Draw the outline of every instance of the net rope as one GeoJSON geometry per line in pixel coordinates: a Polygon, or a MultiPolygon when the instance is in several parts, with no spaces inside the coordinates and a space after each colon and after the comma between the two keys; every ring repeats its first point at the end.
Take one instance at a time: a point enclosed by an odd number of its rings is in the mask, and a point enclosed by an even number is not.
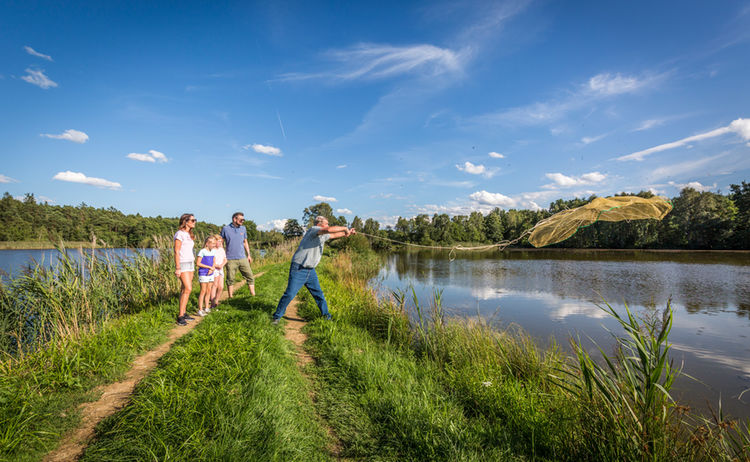
{"type": "Polygon", "coordinates": [[[616,222],[649,219],[661,220],[673,209],[670,200],[657,196],[646,198],[635,196],[615,196],[604,198],[597,198],[582,206],[561,211],[540,221],[513,240],[503,240],[495,243],[477,246],[469,246],[457,245],[449,246],[416,244],[361,232],[357,233],[361,235],[412,247],[437,250],[450,250],[449,257],[453,262],[457,251],[483,251],[495,248],[501,251],[529,236],[529,242],[535,247],[542,247],[561,242],[569,238],[579,230],[600,221],[616,222]]]}

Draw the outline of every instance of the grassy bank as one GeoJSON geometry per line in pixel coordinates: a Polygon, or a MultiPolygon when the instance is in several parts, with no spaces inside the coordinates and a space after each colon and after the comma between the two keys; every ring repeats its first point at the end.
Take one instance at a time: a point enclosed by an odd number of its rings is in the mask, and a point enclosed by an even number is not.
{"type": "MultiPolygon", "coordinates": [[[[391,300],[378,301],[364,283],[378,268],[373,257],[342,255],[326,264],[322,271],[323,285],[337,321],[334,325],[319,322],[309,325],[310,351],[315,355],[319,413],[326,416],[341,439],[345,456],[394,460],[417,458],[453,460],[531,459],[548,460],[747,460],[750,456],[750,436],[746,424],[696,416],[672,401],[669,390],[679,370],[670,364],[668,337],[672,313],[667,306],[659,319],[641,320],[626,313],[609,312],[618,318],[626,334],[618,339],[618,349],[602,364],[593,361],[577,340],[572,340],[573,357],[555,348],[540,350],[523,330],[497,331],[480,322],[445,319],[438,292],[428,304],[406,294],[395,294],[391,300]],[[420,314],[409,323],[406,306],[420,314]]],[[[317,309],[308,295],[303,312],[313,317],[317,309]]]]}
{"type": "Polygon", "coordinates": [[[269,316],[286,284],[286,266],[282,264],[269,268],[263,278],[263,290],[255,297],[248,297],[246,290],[206,318],[191,334],[183,338],[162,360],[160,367],[138,386],[131,405],[99,426],[97,440],[85,451],[84,460],[315,460],[327,459],[326,434],[315,414],[305,381],[297,368],[290,344],[284,339],[280,328],[270,324],[269,316]]]}
{"type": "MultiPolygon", "coordinates": [[[[175,324],[177,283],[170,260],[152,260],[143,256],[122,261],[102,260],[86,260],[80,265],[66,258],[54,271],[36,269],[0,288],[0,443],[0,460],[39,460],[42,455],[57,445],[63,434],[79,422],[78,404],[99,398],[93,392],[95,387],[121,379],[136,356],[164,342],[175,324]]],[[[194,296],[188,307],[196,305],[194,296]]]]}

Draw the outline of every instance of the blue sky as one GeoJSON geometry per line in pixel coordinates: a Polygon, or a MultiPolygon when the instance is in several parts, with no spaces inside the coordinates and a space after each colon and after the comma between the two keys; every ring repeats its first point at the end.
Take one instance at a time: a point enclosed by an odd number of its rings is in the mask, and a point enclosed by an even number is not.
{"type": "Polygon", "coordinates": [[[673,197],[684,186],[727,193],[729,184],[750,181],[750,1],[606,2],[599,1],[417,2],[65,2],[5,1],[0,6],[0,156],[0,187],[17,197],[29,192],[54,204],[113,206],[129,214],[175,216],[189,210],[202,220],[222,225],[238,209],[264,229],[280,226],[286,218],[300,219],[304,208],[325,199],[339,215],[377,218],[383,225],[420,213],[466,214],[494,208],[545,208],[555,199],[647,190],[673,197]]]}

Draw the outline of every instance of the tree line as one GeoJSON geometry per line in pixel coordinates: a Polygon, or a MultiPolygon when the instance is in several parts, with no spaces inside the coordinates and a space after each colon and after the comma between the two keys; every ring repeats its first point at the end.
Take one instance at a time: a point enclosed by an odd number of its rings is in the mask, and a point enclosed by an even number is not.
{"type": "MultiPolygon", "coordinates": [[[[684,188],[678,196],[671,199],[673,210],[662,220],[645,220],[612,223],[600,222],[580,230],[572,238],[550,247],[573,248],[677,249],[750,249],[750,183],[732,184],[728,194],[698,191],[692,188],[684,188]]],[[[258,230],[255,222],[246,219],[248,239],[264,245],[275,245],[286,239],[301,236],[317,215],[326,216],[331,225],[349,226],[367,234],[385,237],[393,240],[424,245],[450,245],[458,243],[486,244],[515,239],[539,221],[560,211],[577,207],[593,200],[596,196],[567,200],[557,199],[545,210],[494,209],[485,215],[475,210],[468,215],[422,214],[409,218],[399,217],[394,225],[382,228],[379,222],[371,218],[363,219],[356,215],[350,222],[343,216],[335,216],[329,203],[322,202],[305,208],[300,221],[289,218],[282,232],[258,230]]],[[[114,208],[95,208],[83,203],[77,206],[60,206],[37,202],[33,194],[26,194],[22,200],[14,199],[7,191],[0,200],[0,241],[91,241],[94,236],[108,246],[152,247],[156,236],[170,236],[178,227],[178,217],[144,217],[139,214],[127,215],[114,208]]],[[[392,246],[389,241],[360,237],[337,244],[386,250],[392,246]]],[[[200,235],[220,232],[220,226],[199,221],[195,231],[200,235]]],[[[652,198],[653,193],[642,191],[636,195],[652,198]]],[[[524,240],[519,246],[531,246],[524,240]]]]}
{"type": "MultiPolygon", "coordinates": [[[[732,184],[728,194],[698,191],[692,188],[684,188],[677,197],[670,199],[674,209],[662,220],[645,220],[614,222],[599,222],[580,230],[571,238],[549,247],[568,248],[659,249],[750,249],[750,183],[732,184]]],[[[364,233],[388,238],[393,240],[424,245],[450,245],[458,243],[486,244],[515,239],[539,221],[561,211],[578,207],[597,197],[593,195],[587,198],[559,199],[551,203],[548,209],[539,211],[495,208],[485,215],[475,210],[468,215],[421,214],[411,218],[399,217],[394,225],[381,229],[380,223],[370,217],[364,221],[356,215],[349,224],[344,216],[334,217],[331,205],[324,202],[305,208],[301,223],[310,226],[315,215],[325,215],[331,225],[348,225],[364,233]]],[[[302,225],[295,219],[288,219],[283,234],[287,239],[303,234],[302,225]]],[[[369,245],[376,249],[388,249],[392,243],[377,239],[369,239],[369,245]]],[[[647,198],[653,197],[652,192],[642,191],[636,195],[647,198]]],[[[525,239],[518,245],[531,247],[525,239]]],[[[360,239],[349,245],[363,245],[360,239]]]]}

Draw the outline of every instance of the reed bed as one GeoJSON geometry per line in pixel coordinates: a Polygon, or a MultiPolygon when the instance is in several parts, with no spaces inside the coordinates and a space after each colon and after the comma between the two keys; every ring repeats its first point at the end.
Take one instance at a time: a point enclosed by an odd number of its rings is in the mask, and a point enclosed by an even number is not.
{"type": "Polygon", "coordinates": [[[107,321],[129,313],[134,313],[174,295],[179,287],[173,272],[173,251],[165,239],[159,239],[158,257],[152,258],[138,252],[128,257],[117,257],[106,251],[102,254],[79,249],[81,256],[77,261],[63,246],[57,246],[60,253],[57,263],[51,269],[39,264],[31,267],[9,282],[0,284],[0,352],[7,358],[18,358],[54,340],[77,338],[86,333],[94,332],[107,321]]]}
{"type": "MultiPolygon", "coordinates": [[[[329,358],[341,330],[339,323],[357,328],[339,342],[355,342],[346,349],[366,351],[370,342],[379,342],[382,356],[395,351],[429,371],[430,381],[441,385],[450,402],[459,406],[468,421],[456,420],[455,425],[473,430],[475,443],[465,442],[461,449],[453,448],[453,456],[469,460],[509,453],[529,460],[750,460],[750,435],[747,424],[726,419],[720,412],[710,418],[697,416],[673,401],[669,390],[682,371],[669,360],[669,336],[673,315],[669,305],[656,317],[639,318],[628,309],[622,315],[604,302],[601,308],[620,323],[621,330],[613,334],[617,347],[611,355],[600,349],[596,361],[578,339],[571,340],[572,355],[555,344],[543,351],[520,327],[499,330],[482,321],[446,318],[439,289],[427,303],[418,300],[413,291],[398,291],[380,301],[365,282],[376,273],[377,261],[371,256],[343,252],[324,264],[321,281],[338,325],[325,329],[316,327],[313,333],[315,355],[321,360],[327,358],[322,374],[321,393],[339,389],[336,384],[351,382],[356,367],[343,357],[329,358]]],[[[373,422],[357,422],[358,416],[372,416],[376,411],[352,397],[352,390],[368,389],[367,382],[380,366],[363,366],[362,377],[348,390],[341,390],[338,399],[350,401],[344,406],[333,398],[321,404],[321,413],[340,416],[340,407],[358,409],[334,420],[337,431],[347,436],[355,427],[370,428],[373,422]]],[[[317,309],[308,295],[302,313],[314,318],[317,309]]],[[[356,437],[351,439],[352,456],[359,456],[356,437]]],[[[400,448],[400,455],[411,457],[408,449],[400,448]]],[[[393,380],[408,380],[398,375],[393,380]]]]}

